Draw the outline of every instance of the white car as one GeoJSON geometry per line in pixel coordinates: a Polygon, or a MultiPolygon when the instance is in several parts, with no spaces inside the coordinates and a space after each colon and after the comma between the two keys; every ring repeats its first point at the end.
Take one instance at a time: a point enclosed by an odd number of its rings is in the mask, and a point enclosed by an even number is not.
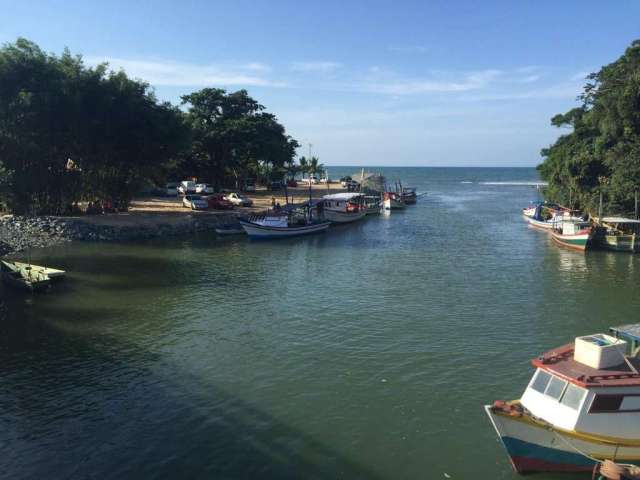
{"type": "Polygon", "coordinates": [[[195,191],[198,194],[212,194],[215,192],[214,191],[213,187],[209,184],[196,184],[195,191]]]}
{"type": "Polygon", "coordinates": [[[229,193],[223,198],[237,206],[249,207],[253,205],[253,201],[246,197],[237,193],[229,193]]]}
{"type": "Polygon", "coordinates": [[[185,195],[183,199],[183,206],[189,208],[193,210],[203,210],[208,208],[208,202],[199,195],[185,195]]]}
{"type": "Polygon", "coordinates": [[[192,181],[182,181],[178,187],[177,186],[177,190],[180,194],[185,195],[193,193],[197,192],[196,191],[196,183],[192,181]]]}

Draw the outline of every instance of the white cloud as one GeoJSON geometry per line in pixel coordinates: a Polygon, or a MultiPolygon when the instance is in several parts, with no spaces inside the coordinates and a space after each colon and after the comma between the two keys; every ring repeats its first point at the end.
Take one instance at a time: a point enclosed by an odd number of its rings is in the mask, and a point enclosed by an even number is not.
{"type": "Polygon", "coordinates": [[[447,80],[438,80],[426,79],[391,81],[375,81],[369,82],[364,85],[364,89],[370,92],[394,95],[405,95],[427,93],[461,92],[478,89],[485,87],[493,80],[503,74],[501,70],[489,69],[483,71],[467,73],[461,79],[447,80]]]}
{"type": "Polygon", "coordinates": [[[287,85],[283,82],[276,81],[259,74],[268,72],[270,67],[257,63],[252,63],[242,66],[227,66],[203,65],[161,60],[150,60],[126,59],[111,57],[85,57],[85,62],[90,65],[96,65],[100,63],[107,62],[112,70],[124,69],[131,77],[142,79],[155,86],[251,86],[282,87],[287,85]]]}
{"type": "Polygon", "coordinates": [[[295,71],[304,72],[316,72],[327,73],[332,72],[343,66],[339,62],[325,61],[311,61],[309,62],[295,62],[291,64],[291,70],[295,71]]]}

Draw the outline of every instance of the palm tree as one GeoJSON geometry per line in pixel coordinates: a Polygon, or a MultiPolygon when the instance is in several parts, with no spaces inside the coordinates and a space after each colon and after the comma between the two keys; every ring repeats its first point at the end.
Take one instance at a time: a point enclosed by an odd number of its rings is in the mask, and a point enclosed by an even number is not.
{"type": "Polygon", "coordinates": [[[305,156],[299,157],[300,171],[303,175],[303,178],[305,173],[308,173],[309,169],[309,163],[305,156]]]}
{"type": "Polygon", "coordinates": [[[310,161],[309,162],[308,169],[309,173],[318,176],[325,172],[325,168],[324,170],[324,165],[319,163],[319,159],[316,157],[311,157],[310,161]]]}

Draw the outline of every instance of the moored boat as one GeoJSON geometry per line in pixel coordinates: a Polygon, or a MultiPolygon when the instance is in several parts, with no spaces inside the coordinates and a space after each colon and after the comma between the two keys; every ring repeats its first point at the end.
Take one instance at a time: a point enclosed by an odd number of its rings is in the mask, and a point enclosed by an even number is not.
{"type": "Polygon", "coordinates": [[[365,203],[365,195],[361,193],[353,192],[341,193],[331,194],[323,196],[323,211],[324,219],[333,223],[348,223],[362,219],[367,213],[367,209],[365,203]]]}
{"type": "Polygon", "coordinates": [[[36,265],[28,263],[14,261],[13,264],[17,267],[23,271],[27,272],[31,271],[43,274],[49,277],[51,280],[62,279],[66,274],[65,270],[56,269],[48,267],[36,265]]]}
{"type": "Polygon", "coordinates": [[[410,187],[402,187],[401,198],[404,203],[404,204],[408,205],[417,203],[417,197],[416,188],[410,187]]]}
{"type": "Polygon", "coordinates": [[[605,217],[601,219],[595,218],[599,227],[595,237],[595,241],[600,247],[611,250],[618,251],[623,251],[635,253],[640,251],[640,220],[621,217],[605,217]]]}
{"type": "Polygon", "coordinates": [[[5,261],[0,261],[0,273],[5,284],[11,287],[31,292],[40,292],[46,290],[50,285],[51,280],[46,274],[33,270],[24,270],[17,266],[13,262],[5,261]]]}
{"type": "Polygon", "coordinates": [[[277,211],[270,211],[261,215],[253,215],[249,217],[239,219],[240,224],[244,230],[250,237],[259,238],[281,238],[312,234],[326,231],[331,222],[319,218],[316,202],[306,202],[302,204],[288,205],[277,211]]]}
{"type": "Polygon", "coordinates": [[[559,217],[560,221],[551,229],[551,235],[553,240],[560,245],[574,250],[585,251],[590,244],[594,233],[594,229],[589,222],[564,221],[563,217],[559,217]]]}
{"type": "Polygon", "coordinates": [[[640,360],[637,356],[640,343],[640,324],[611,328],[610,334],[595,334],[576,338],[574,342],[552,350],[532,360],[535,372],[520,400],[495,402],[484,407],[508,454],[515,470],[520,473],[539,471],[572,472],[591,471],[596,463],[606,459],[627,463],[640,463],[640,360]]]}
{"type": "Polygon", "coordinates": [[[407,206],[402,199],[401,195],[395,192],[389,191],[385,191],[383,197],[383,206],[385,210],[396,210],[403,209],[407,206]]]}

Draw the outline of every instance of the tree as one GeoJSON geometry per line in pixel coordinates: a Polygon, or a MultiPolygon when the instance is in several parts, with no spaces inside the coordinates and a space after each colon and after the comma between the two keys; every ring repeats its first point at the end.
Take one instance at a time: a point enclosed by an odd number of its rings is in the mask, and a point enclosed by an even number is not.
{"type": "Polygon", "coordinates": [[[556,142],[548,148],[542,150],[543,162],[538,168],[543,178],[550,183],[545,194],[552,200],[566,202],[570,199],[579,207],[592,210],[596,210],[599,194],[603,193],[609,209],[625,212],[633,210],[634,194],[640,187],[640,41],[634,41],[619,59],[588,76],[588,81],[581,96],[582,105],[567,112],[553,117],[552,124],[558,127],[571,129],[570,133],[560,136],[556,142]]]}
{"type": "Polygon", "coordinates": [[[264,112],[265,107],[249,96],[245,90],[229,93],[222,89],[207,88],[182,97],[182,102],[189,106],[187,119],[193,131],[192,160],[200,166],[199,171],[219,189],[229,175],[237,184],[250,173],[256,175],[268,164],[270,171],[281,171],[282,167],[294,156],[298,143],[286,134],[283,126],[279,123],[274,115],[264,112]]]}
{"type": "Polygon", "coordinates": [[[165,103],[159,103],[146,83],[130,79],[124,72],[107,72],[107,64],[87,69],[80,56],[73,56],[66,49],[61,56],[44,53],[36,44],[20,38],[14,44],[4,45],[0,52],[0,155],[6,168],[14,172],[9,191],[2,198],[15,213],[62,213],[68,204],[81,198],[112,200],[124,206],[138,189],[142,179],[151,175],[182,148],[188,132],[180,110],[165,103]],[[70,158],[75,168],[68,168],[70,158]]]}

